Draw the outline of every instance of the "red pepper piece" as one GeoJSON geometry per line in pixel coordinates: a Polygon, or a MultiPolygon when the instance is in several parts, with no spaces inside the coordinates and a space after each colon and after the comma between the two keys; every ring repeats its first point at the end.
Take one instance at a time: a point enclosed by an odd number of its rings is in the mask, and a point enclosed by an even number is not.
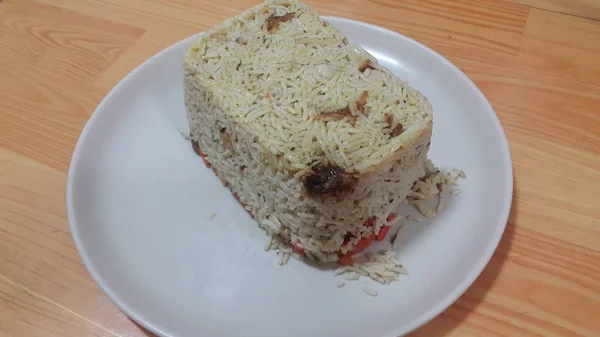
{"type": "Polygon", "coordinates": [[[199,153],[201,157],[204,162],[204,163],[207,168],[211,168],[211,164],[207,161],[207,155],[200,151],[199,152],[199,153]]]}
{"type": "Polygon", "coordinates": [[[304,256],[305,254],[304,248],[301,246],[299,241],[297,241],[292,244],[292,250],[298,254],[304,256]]]}
{"type": "Polygon", "coordinates": [[[350,253],[352,255],[358,254],[371,245],[375,238],[375,237],[374,233],[370,236],[365,238],[361,238],[358,242],[355,247],[350,253]]]}
{"type": "Polygon", "coordinates": [[[373,226],[374,222],[375,224],[376,218],[375,216],[369,218],[365,221],[364,225],[365,227],[369,227],[373,226]]]}
{"type": "Polygon", "coordinates": [[[211,168],[211,164],[207,161],[207,155],[202,152],[199,146],[198,142],[194,141],[196,140],[191,140],[192,147],[195,152],[202,158],[205,164],[208,168],[211,168]]]}
{"type": "Polygon", "coordinates": [[[384,239],[388,232],[390,228],[390,226],[387,226],[385,225],[381,227],[379,232],[376,237],[376,240],[381,241],[384,239]]]}
{"type": "Polygon", "coordinates": [[[350,253],[348,253],[340,257],[339,261],[340,265],[344,265],[345,266],[354,264],[353,263],[352,254],[350,253]]]}
{"type": "Polygon", "coordinates": [[[391,213],[391,215],[390,213],[386,219],[387,222],[389,222],[395,219],[396,215],[395,213],[391,213]]]}

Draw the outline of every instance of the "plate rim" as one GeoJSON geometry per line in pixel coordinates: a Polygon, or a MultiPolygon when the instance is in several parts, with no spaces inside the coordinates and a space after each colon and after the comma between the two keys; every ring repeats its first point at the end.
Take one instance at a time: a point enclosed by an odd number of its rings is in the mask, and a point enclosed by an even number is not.
{"type": "MultiPolygon", "coordinates": [[[[492,240],[478,262],[456,287],[434,305],[408,324],[380,337],[397,337],[410,333],[426,324],[438,316],[460,298],[471,286],[480,275],[488,264],[497,249],[508,222],[512,206],[514,175],[510,150],[505,132],[495,111],[486,97],[470,78],[455,65],[446,58],[426,45],[400,33],[368,22],[335,16],[321,16],[325,21],[345,23],[374,29],[379,33],[392,34],[395,38],[403,40],[431,54],[441,61],[462,79],[486,105],[486,111],[501,138],[500,142],[502,161],[506,174],[507,181],[504,193],[504,209],[502,209],[499,224],[493,233],[492,240]]],[[[66,199],[67,217],[72,238],[76,249],[84,265],[96,284],[120,310],[136,323],[155,334],[166,337],[182,337],[172,335],[164,331],[138,313],[136,309],[128,307],[116,292],[107,284],[93,264],[80,237],[76,220],[73,199],[74,181],[84,142],[107,102],[137,74],[143,72],[151,63],[176,45],[185,44],[200,36],[206,32],[200,32],[176,42],[168,46],[150,57],[127,74],[110,90],[94,110],[88,119],[78,138],[70,163],[67,178],[66,199]]]]}

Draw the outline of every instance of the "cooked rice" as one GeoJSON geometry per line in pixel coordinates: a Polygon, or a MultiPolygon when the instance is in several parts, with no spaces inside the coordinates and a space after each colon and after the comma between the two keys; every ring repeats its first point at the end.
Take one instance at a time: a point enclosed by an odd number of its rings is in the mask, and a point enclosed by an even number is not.
{"type": "Polygon", "coordinates": [[[360,279],[360,275],[357,273],[352,272],[344,275],[344,279],[347,280],[351,281],[355,280],[359,280],[360,279]]]}
{"type": "Polygon", "coordinates": [[[363,289],[363,290],[367,295],[375,297],[378,296],[378,292],[374,290],[370,289],[363,289]]]}
{"type": "Polygon", "coordinates": [[[202,36],[190,49],[185,58],[185,100],[192,139],[224,184],[236,194],[261,227],[283,244],[298,244],[308,258],[324,262],[334,261],[354,248],[360,239],[378,233],[386,218],[407,196],[413,183],[422,176],[431,135],[432,121],[431,106],[425,97],[378,64],[375,58],[357,46],[351,45],[336,29],[322,21],[309,7],[297,1],[269,0],[215,27],[202,36]],[[353,190],[343,197],[328,195],[316,196],[306,192],[307,176],[314,173],[315,163],[338,168],[355,183],[353,190]],[[274,17],[284,17],[291,12],[294,16],[269,33],[267,21],[274,17]],[[348,113],[343,118],[330,120],[330,112],[344,110],[348,113]],[[358,69],[367,59],[371,64],[362,72],[358,69]],[[362,225],[373,216],[375,220],[371,227],[362,225]],[[390,134],[401,125],[402,132],[394,137],[390,134]],[[343,244],[349,232],[352,237],[349,243],[343,244]],[[390,125],[386,115],[392,116],[394,123],[390,125]]]}
{"type": "MultiPolygon", "coordinates": [[[[366,254],[355,259],[355,263],[349,266],[342,266],[336,269],[334,274],[337,275],[352,273],[352,275],[358,274],[369,277],[378,282],[384,284],[388,284],[398,279],[398,275],[408,274],[407,270],[400,264],[393,250],[394,242],[399,231],[404,224],[400,222],[401,216],[396,217],[397,226],[391,238],[391,246],[389,250],[383,251],[376,254],[366,254]]],[[[451,186],[457,186],[459,178],[463,178],[467,176],[460,170],[454,169],[448,170],[441,170],[437,168],[429,161],[426,162],[426,174],[417,182],[413,186],[410,194],[415,195],[424,191],[428,192],[422,195],[417,201],[427,203],[433,201],[437,198],[437,206],[432,209],[419,209],[420,204],[414,202],[417,199],[407,198],[407,202],[411,203],[421,212],[426,211],[431,212],[433,217],[442,211],[444,200],[444,191],[451,186]]],[[[408,215],[405,220],[414,220],[422,223],[421,219],[412,217],[408,215]]],[[[345,275],[344,279],[349,279],[345,275]]]]}
{"type": "Polygon", "coordinates": [[[400,274],[408,274],[406,270],[398,261],[395,252],[388,250],[386,251],[382,251],[375,254],[367,254],[357,259],[355,263],[349,266],[342,266],[335,270],[335,274],[338,275],[345,273],[352,272],[367,276],[380,283],[384,284],[388,284],[397,279],[400,274]]]}
{"type": "Polygon", "coordinates": [[[458,180],[466,177],[465,173],[461,170],[454,168],[450,170],[439,170],[429,159],[425,163],[425,175],[417,181],[416,181],[406,199],[409,204],[413,204],[419,212],[428,218],[432,218],[442,211],[444,206],[444,191],[448,188],[453,188],[450,193],[456,196],[454,186],[458,186],[458,180]],[[433,199],[438,199],[435,207],[429,207],[428,205],[433,199]]]}
{"type": "MultiPolygon", "coordinates": [[[[430,174],[431,163],[427,160],[432,128],[432,108],[427,99],[378,63],[374,57],[356,45],[351,45],[338,30],[321,20],[310,7],[295,0],[269,0],[219,24],[204,34],[191,46],[184,59],[185,102],[193,147],[270,237],[264,250],[277,250],[280,264],[286,264],[290,257],[303,257],[325,263],[334,262],[354,252],[363,240],[378,234],[387,223],[386,219],[403,202],[412,202],[419,208],[420,202],[438,194],[430,185],[450,183],[457,175],[430,174]]],[[[405,271],[389,251],[344,268],[386,283],[405,271]]],[[[441,197],[436,211],[443,209],[441,197]]]]}

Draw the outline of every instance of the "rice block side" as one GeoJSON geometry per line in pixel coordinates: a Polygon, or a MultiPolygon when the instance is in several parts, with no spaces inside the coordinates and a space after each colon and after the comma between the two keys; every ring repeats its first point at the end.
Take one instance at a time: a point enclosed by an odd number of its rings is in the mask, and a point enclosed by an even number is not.
{"type": "Polygon", "coordinates": [[[308,6],[297,1],[269,0],[213,28],[201,36],[189,49],[184,60],[185,102],[192,141],[216,174],[267,232],[312,259],[324,262],[336,261],[345,254],[357,252],[361,239],[372,240],[386,222],[386,218],[405,199],[414,183],[424,175],[432,128],[432,108],[426,98],[379,64],[375,58],[359,47],[351,44],[338,30],[325,22],[308,6]]]}

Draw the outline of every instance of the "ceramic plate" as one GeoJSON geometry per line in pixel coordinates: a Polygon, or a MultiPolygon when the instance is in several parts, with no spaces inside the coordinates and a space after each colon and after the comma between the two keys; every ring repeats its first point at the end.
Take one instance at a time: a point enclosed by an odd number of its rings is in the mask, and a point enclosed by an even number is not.
{"type": "Polygon", "coordinates": [[[396,251],[409,274],[388,286],[361,279],[337,288],[338,279],[329,268],[316,268],[292,259],[287,266],[278,266],[276,253],[264,251],[266,236],[192,150],[184,135],[188,133],[183,100],[182,55],[193,38],[176,43],[148,60],[123,79],[98,106],[82,133],[75,150],[68,177],[67,207],[72,234],[83,261],[96,282],[125,313],[148,329],[162,336],[361,337],[398,336],[413,330],[442,312],[470,286],[490,259],[503,233],[509,212],[512,193],[512,175],[510,154],[502,128],[490,104],[469,78],[439,54],[402,35],[373,25],[341,18],[328,18],[342,33],[378,58],[380,62],[427,96],[434,107],[434,126],[430,157],[438,166],[462,168],[469,177],[461,183],[462,194],[450,198],[443,212],[430,223],[409,222],[402,229],[396,251]],[[367,296],[363,289],[378,291],[378,297],[367,296]]]}

